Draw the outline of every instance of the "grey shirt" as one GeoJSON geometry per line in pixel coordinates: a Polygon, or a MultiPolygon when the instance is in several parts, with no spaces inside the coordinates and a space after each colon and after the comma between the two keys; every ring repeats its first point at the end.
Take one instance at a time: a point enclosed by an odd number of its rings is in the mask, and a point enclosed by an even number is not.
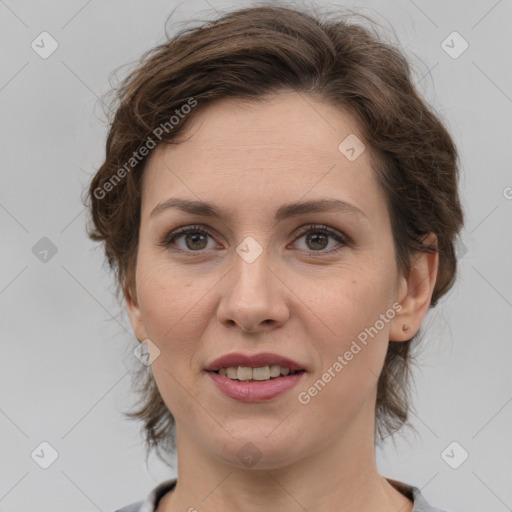
{"type": "MultiPolygon", "coordinates": [[[[177,479],[175,478],[161,483],[154,488],[144,500],[133,503],[115,511],[116,512],[155,512],[159,502],[164,495],[174,489],[177,479]]],[[[420,489],[414,486],[398,481],[387,478],[386,480],[398,490],[409,498],[414,503],[413,512],[445,512],[447,511],[431,506],[422,495],[420,489]]]]}

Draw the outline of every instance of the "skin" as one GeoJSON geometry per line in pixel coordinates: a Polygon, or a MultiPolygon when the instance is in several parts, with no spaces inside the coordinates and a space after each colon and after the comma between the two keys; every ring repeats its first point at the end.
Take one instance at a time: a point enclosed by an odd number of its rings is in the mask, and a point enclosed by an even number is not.
{"type": "Polygon", "coordinates": [[[389,340],[404,341],[414,336],[429,308],[438,266],[438,253],[414,255],[410,276],[398,274],[388,211],[370,164],[368,147],[355,161],[349,161],[337,148],[350,133],[362,138],[353,117],[316,99],[292,92],[282,92],[262,102],[249,102],[231,98],[218,101],[200,111],[186,130],[188,140],[177,146],[158,146],[149,157],[143,183],[135,298],[127,300],[130,320],[138,340],[150,339],[161,351],[151,366],[162,398],[176,419],[178,472],[177,488],[162,499],[157,512],[195,509],[203,511],[307,511],[411,512],[413,504],[377,472],[374,442],[375,407],[378,377],[383,366],[389,340]],[[241,403],[220,393],[203,367],[221,355],[237,351],[246,353],[273,352],[290,357],[307,369],[297,387],[274,399],[258,403],[241,403]],[[357,335],[374,324],[396,302],[403,307],[306,406],[298,402],[297,394],[308,389],[351,345],[357,335]],[[367,215],[359,218],[344,212],[311,213],[274,223],[274,213],[281,204],[323,197],[336,198],[352,203],[367,215]],[[224,220],[188,214],[172,208],[150,218],[154,206],[170,197],[211,202],[235,213],[224,220]],[[297,228],[311,224],[323,224],[351,238],[353,244],[344,246],[332,237],[308,240],[297,228]],[[210,229],[214,235],[198,239],[186,234],[166,248],[158,244],[172,229],[197,224],[210,229]],[[250,265],[234,250],[249,235],[256,240],[264,251],[250,265]],[[236,454],[248,441],[257,447],[262,457],[255,466],[246,467],[236,454]],[[411,326],[407,334],[402,331],[403,323],[411,326]]]}

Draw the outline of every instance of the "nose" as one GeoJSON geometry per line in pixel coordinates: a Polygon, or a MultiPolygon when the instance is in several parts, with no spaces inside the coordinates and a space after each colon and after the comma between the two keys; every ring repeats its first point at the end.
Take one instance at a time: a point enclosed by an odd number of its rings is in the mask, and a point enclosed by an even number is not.
{"type": "Polygon", "coordinates": [[[233,267],[224,280],[224,286],[217,313],[218,320],[227,327],[238,326],[243,332],[265,332],[282,326],[289,319],[288,289],[278,275],[276,270],[270,269],[268,251],[264,250],[255,260],[250,263],[236,253],[233,258],[233,267]]]}

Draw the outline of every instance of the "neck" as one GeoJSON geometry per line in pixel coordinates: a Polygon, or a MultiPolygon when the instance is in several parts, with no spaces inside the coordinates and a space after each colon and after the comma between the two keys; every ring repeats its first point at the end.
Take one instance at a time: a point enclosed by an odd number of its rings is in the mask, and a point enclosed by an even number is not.
{"type": "Polygon", "coordinates": [[[205,450],[185,431],[176,426],[178,453],[178,480],[175,490],[162,498],[157,512],[172,512],[180,510],[191,510],[235,512],[258,512],[264,509],[294,512],[300,508],[317,512],[330,512],[334,510],[342,512],[412,512],[413,503],[387,482],[377,471],[375,459],[373,429],[361,429],[361,425],[355,422],[342,438],[327,439],[317,451],[290,461],[286,464],[267,461],[263,457],[251,468],[241,468],[236,455],[233,462],[225,461],[205,450]]]}

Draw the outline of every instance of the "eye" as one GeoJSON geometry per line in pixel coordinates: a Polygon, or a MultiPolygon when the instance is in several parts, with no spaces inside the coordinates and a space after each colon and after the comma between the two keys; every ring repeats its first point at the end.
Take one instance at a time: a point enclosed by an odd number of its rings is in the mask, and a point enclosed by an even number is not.
{"type": "Polygon", "coordinates": [[[343,235],[337,231],[323,225],[310,225],[312,226],[307,226],[300,231],[297,241],[304,237],[307,246],[305,250],[312,252],[320,252],[323,254],[335,253],[341,250],[344,246],[349,245],[348,239],[343,235]],[[327,251],[324,251],[329,238],[336,240],[342,246],[335,249],[327,251]]]}
{"type": "MultiPolygon", "coordinates": [[[[296,242],[305,236],[305,242],[309,247],[300,250],[325,254],[334,253],[339,251],[345,246],[349,245],[350,241],[342,234],[324,225],[311,225],[303,227],[297,237],[296,242]],[[335,249],[324,251],[330,237],[335,240],[342,246],[335,249]]],[[[177,246],[177,251],[186,253],[201,252],[207,248],[208,240],[208,236],[213,239],[213,235],[210,231],[199,225],[193,225],[178,228],[165,236],[158,244],[164,247],[177,246]],[[184,242],[180,248],[177,242],[183,238],[184,242]]]]}
{"type": "Polygon", "coordinates": [[[177,229],[171,232],[167,235],[164,238],[159,244],[165,247],[176,245],[175,242],[183,237],[185,241],[185,250],[182,246],[177,249],[182,252],[196,252],[200,251],[206,247],[208,236],[213,237],[212,234],[201,226],[186,226],[177,229]]]}

